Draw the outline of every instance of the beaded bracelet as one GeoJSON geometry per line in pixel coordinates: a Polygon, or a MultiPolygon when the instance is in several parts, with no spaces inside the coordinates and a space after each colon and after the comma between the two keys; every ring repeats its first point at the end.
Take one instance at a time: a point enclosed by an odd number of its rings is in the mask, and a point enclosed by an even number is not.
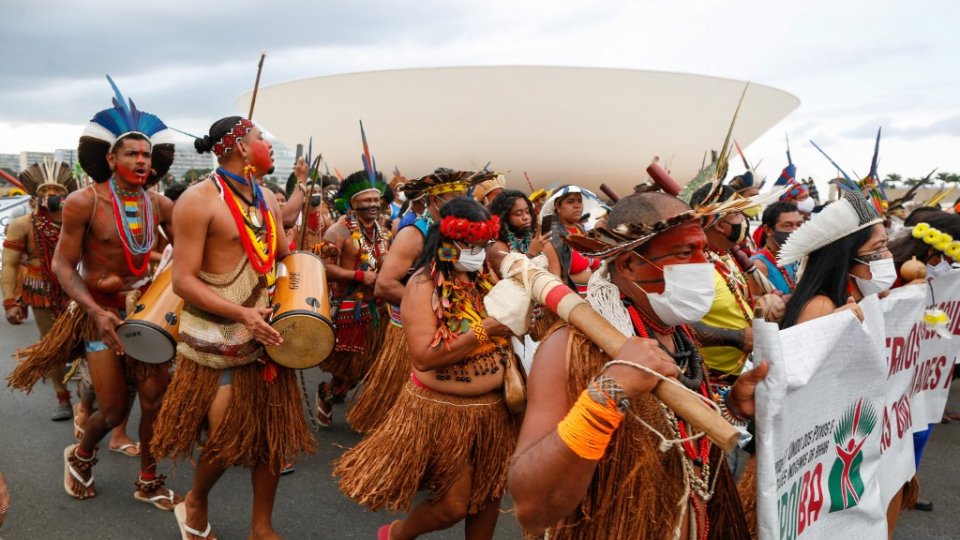
{"type": "Polygon", "coordinates": [[[20,302],[18,298],[8,298],[3,300],[3,306],[4,310],[10,309],[14,307],[20,307],[20,302]]]}
{"type": "Polygon", "coordinates": [[[732,386],[718,392],[718,404],[720,408],[722,417],[734,426],[741,427],[747,425],[748,420],[739,415],[734,409],[728,400],[729,395],[732,390],[732,386]]]}

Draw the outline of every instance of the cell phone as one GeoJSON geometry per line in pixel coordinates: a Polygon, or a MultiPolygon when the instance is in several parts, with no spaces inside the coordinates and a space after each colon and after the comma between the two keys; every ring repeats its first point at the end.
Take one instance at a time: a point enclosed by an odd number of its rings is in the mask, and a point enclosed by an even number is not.
{"type": "Polygon", "coordinates": [[[540,227],[540,234],[542,235],[547,233],[551,231],[553,222],[555,217],[552,213],[551,215],[544,216],[541,222],[540,227]]]}

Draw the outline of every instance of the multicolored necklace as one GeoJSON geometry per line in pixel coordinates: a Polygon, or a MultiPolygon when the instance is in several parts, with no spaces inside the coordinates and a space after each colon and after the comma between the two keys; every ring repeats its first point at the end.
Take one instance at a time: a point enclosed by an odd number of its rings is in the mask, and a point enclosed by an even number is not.
{"type": "Polygon", "coordinates": [[[706,253],[708,258],[712,263],[723,279],[728,289],[734,297],[743,317],[744,317],[748,324],[752,324],[751,311],[748,306],[749,291],[745,281],[738,279],[730,265],[724,260],[724,256],[710,249],[706,249],[706,253]]]}
{"type": "Polygon", "coordinates": [[[353,213],[347,215],[346,224],[351,233],[351,237],[357,244],[359,256],[357,262],[357,270],[371,270],[376,271],[381,257],[387,252],[390,235],[390,231],[384,231],[378,219],[374,221],[372,239],[353,213]]]}
{"type": "Polygon", "coordinates": [[[49,300],[52,310],[56,314],[60,314],[67,303],[67,298],[60,285],[58,279],[52,269],[51,262],[60,233],[61,227],[46,216],[41,210],[33,215],[33,225],[35,242],[38,248],[41,274],[46,282],[49,295],[49,300]]]}
{"type": "Polygon", "coordinates": [[[790,277],[789,273],[785,268],[778,265],[776,257],[770,252],[768,248],[764,247],[758,253],[766,258],[780,272],[791,291],[795,288],[794,280],[790,277]]]}
{"type": "MultiPolygon", "coordinates": [[[[709,458],[712,443],[705,435],[696,440],[683,441],[682,446],[681,462],[690,490],[690,496],[697,521],[698,539],[706,540],[709,527],[709,520],[707,514],[707,502],[711,499],[715,489],[716,475],[711,475],[711,464],[709,458]],[[698,474],[696,468],[700,469],[698,474]]],[[[686,326],[681,325],[674,335],[674,342],[678,353],[670,353],[682,371],[680,380],[687,387],[708,399],[712,399],[704,373],[704,367],[695,342],[686,326]],[[681,357],[686,359],[684,363],[680,362],[681,357]]],[[[677,417],[670,408],[660,402],[661,412],[673,433],[674,439],[685,439],[690,436],[691,430],[687,422],[677,417]]],[[[638,312],[633,305],[626,305],[638,337],[649,338],[650,334],[647,328],[649,321],[638,312]]]]}
{"type": "Polygon", "coordinates": [[[116,225],[128,267],[134,276],[140,276],[146,273],[149,267],[149,257],[144,257],[142,264],[138,268],[133,262],[133,257],[150,253],[154,246],[155,240],[154,233],[156,226],[152,205],[145,191],[141,189],[137,192],[125,191],[116,184],[115,177],[110,177],[109,184],[111,199],[116,225]]]}
{"type": "MultiPolygon", "coordinates": [[[[251,220],[249,211],[245,214],[240,205],[240,196],[235,193],[231,185],[218,173],[224,169],[219,169],[213,176],[214,181],[233,218],[239,234],[242,246],[253,268],[260,274],[269,274],[273,272],[277,245],[276,225],[272,214],[259,193],[259,188],[255,187],[254,192],[254,201],[259,203],[259,210],[265,219],[262,227],[251,220]]],[[[230,178],[236,180],[237,175],[229,173],[230,178]]]]}
{"type": "Polygon", "coordinates": [[[507,232],[507,242],[511,251],[513,251],[525,254],[529,251],[529,246],[532,239],[532,233],[528,231],[521,237],[516,236],[508,227],[507,232]]]}

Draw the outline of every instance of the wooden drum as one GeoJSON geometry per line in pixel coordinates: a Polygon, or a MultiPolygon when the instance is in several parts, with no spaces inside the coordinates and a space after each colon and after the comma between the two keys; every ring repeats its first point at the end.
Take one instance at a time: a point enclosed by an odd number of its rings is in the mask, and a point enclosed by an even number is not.
{"type": "Polygon", "coordinates": [[[271,325],[281,334],[283,342],[280,346],[266,346],[267,354],[279,364],[288,368],[301,369],[316,366],[330,355],[335,345],[334,329],[330,317],[330,301],[324,266],[319,256],[305,251],[296,251],[283,258],[278,276],[273,304],[274,310],[271,325]]]}
{"type": "Polygon", "coordinates": [[[173,292],[172,283],[172,264],[168,264],[144,293],[126,319],[117,327],[116,332],[124,348],[126,354],[139,361],[154,364],[164,363],[173,359],[176,353],[180,315],[184,301],[173,292]]]}

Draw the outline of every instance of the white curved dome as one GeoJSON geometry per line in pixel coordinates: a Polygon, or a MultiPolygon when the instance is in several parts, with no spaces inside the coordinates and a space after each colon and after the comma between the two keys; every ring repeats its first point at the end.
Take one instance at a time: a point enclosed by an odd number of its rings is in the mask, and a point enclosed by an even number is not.
{"type": "MultiPolygon", "coordinates": [[[[259,90],[253,119],[291,148],[313,137],[313,153],[322,152],[327,163],[346,174],[362,168],[358,119],[362,119],[378,168],[388,176],[395,165],[410,179],[427,173],[439,166],[474,170],[491,161],[491,168],[506,174],[508,187],[526,190],[525,170],[538,188],[553,183],[575,183],[594,189],[604,181],[623,195],[646,177],[645,168],[656,154],[678,182],[684,184],[696,174],[707,150],[721,146],[745,82],[698,75],[623,69],[518,66],[514,67],[459,67],[393,70],[325,76],[272,85],[259,90]]],[[[744,148],[800,105],[798,97],[766,85],[750,84],[733,134],[744,148]]],[[[247,92],[236,103],[246,114],[251,96],[247,92]]]]}

